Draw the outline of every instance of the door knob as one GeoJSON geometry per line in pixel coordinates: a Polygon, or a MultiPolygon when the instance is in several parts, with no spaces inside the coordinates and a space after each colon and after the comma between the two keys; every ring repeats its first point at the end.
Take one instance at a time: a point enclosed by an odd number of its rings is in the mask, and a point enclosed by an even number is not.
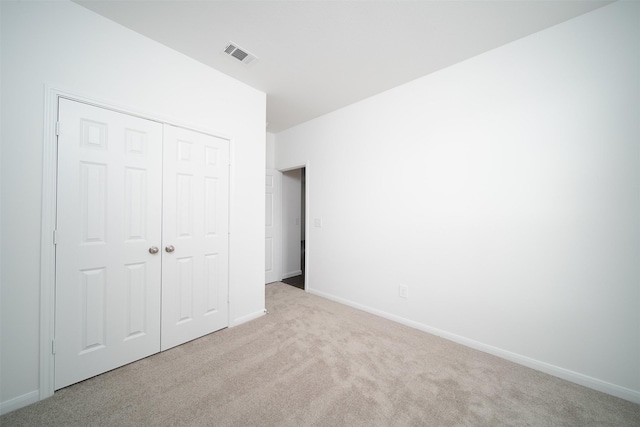
{"type": "Polygon", "coordinates": [[[166,249],[166,252],[170,253],[174,251],[175,249],[173,245],[168,245],[170,246],[166,246],[165,251],[166,249]]]}
{"type": "Polygon", "coordinates": [[[149,248],[149,253],[151,254],[155,254],[159,252],[159,251],[158,247],[154,246],[153,246],[149,248]]]}

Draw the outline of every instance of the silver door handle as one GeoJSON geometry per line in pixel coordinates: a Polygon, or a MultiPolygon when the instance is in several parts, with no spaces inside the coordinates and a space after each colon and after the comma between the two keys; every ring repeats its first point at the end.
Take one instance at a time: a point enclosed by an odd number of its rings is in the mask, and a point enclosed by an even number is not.
{"type": "Polygon", "coordinates": [[[151,254],[155,254],[159,252],[159,251],[158,247],[154,246],[153,246],[149,248],[149,253],[151,254]]]}
{"type": "Polygon", "coordinates": [[[173,245],[168,245],[170,246],[166,246],[165,250],[169,253],[174,252],[175,249],[173,245]]]}

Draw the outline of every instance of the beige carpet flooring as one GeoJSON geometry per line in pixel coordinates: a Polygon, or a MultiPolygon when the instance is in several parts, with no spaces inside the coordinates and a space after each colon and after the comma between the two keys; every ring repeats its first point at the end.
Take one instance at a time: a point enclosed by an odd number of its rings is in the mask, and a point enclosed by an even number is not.
{"type": "Polygon", "coordinates": [[[366,313],[323,299],[282,283],[273,283],[266,287],[269,314],[246,324],[213,334],[61,390],[48,399],[5,415],[0,420],[2,426],[403,426],[640,426],[640,406],[611,396],[594,391],[366,313]]]}

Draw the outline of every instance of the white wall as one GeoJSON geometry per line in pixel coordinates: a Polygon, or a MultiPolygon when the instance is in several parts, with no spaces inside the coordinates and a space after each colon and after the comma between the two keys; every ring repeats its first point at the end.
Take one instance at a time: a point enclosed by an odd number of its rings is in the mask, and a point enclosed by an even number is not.
{"type": "Polygon", "coordinates": [[[302,274],[301,264],[301,168],[288,171],[282,173],[282,238],[283,278],[288,278],[302,274]]]}
{"type": "Polygon", "coordinates": [[[267,132],[266,135],[266,169],[275,169],[275,134],[267,132]]]}
{"type": "Polygon", "coordinates": [[[307,241],[310,248],[308,286],[312,291],[624,398],[640,402],[640,94],[640,3],[618,2],[276,135],[276,167],[282,169],[310,161],[307,171],[311,219],[322,218],[322,228],[310,227],[307,241]],[[409,299],[398,298],[398,284],[408,285],[409,299]]]}
{"type": "Polygon", "coordinates": [[[232,137],[232,187],[230,257],[230,322],[234,324],[261,314],[264,308],[264,256],[265,94],[260,92],[70,2],[3,2],[2,7],[2,140],[1,201],[2,205],[1,364],[0,409],[7,410],[26,403],[39,393],[40,238],[42,183],[44,102],[45,85],[213,131],[232,137]]]}

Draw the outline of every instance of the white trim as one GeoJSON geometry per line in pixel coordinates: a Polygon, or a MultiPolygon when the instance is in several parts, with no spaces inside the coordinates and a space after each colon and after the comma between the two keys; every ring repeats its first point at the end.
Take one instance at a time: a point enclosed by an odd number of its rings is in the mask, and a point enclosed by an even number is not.
{"type": "Polygon", "coordinates": [[[310,232],[311,228],[310,225],[311,221],[310,186],[310,162],[307,160],[305,164],[305,183],[304,181],[305,189],[305,253],[304,262],[305,264],[304,269],[305,275],[304,279],[305,283],[304,285],[305,291],[309,291],[311,287],[311,282],[310,277],[312,277],[309,270],[310,250],[312,238],[310,232]]]}
{"type": "MultiPolygon", "coordinates": [[[[43,162],[42,167],[43,173],[42,190],[40,295],[40,359],[39,390],[35,391],[37,398],[24,404],[24,406],[54,395],[54,367],[55,359],[51,350],[55,332],[55,246],[53,242],[53,234],[56,225],[57,191],[57,145],[56,126],[58,115],[58,99],[63,98],[160,123],[188,129],[227,140],[229,145],[229,210],[229,268],[231,264],[231,212],[234,183],[232,172],[235,145],[232,138],[222,132],[218,132],[179,120],[137,110],[109,101],[100,100],[44,85],[44,109],[43,162]]],[[[229,269],[228,287],[231,282],[229,269]]],[[[230,304],[228,300],[228,312],[230,312],[230,304]]],[[[231,324],[229,316],[227,324],[231,324]]],[[[25,395],[15,399],[22,399],[25,395]]]]}
{"type": "Polygon", "coordinates": [[[231,281],[232,261],[231,257],[232,251],[233,219],[235,192],[235,179],[233,178],[235,173],[235,142],[233,139],[229,139],[229,159],[228,180],[229,184],[228,193],[228,238],[227,245],[228,252],[227,267],[228,271],[227,278],[227,302],[228,306],[227,313],[227,325],[232,326],[231,311],[231,281]]]}
{"type": "Polygon", "coordinates": [[[37,390],[35,390],[30,392],[1,403],[0,404],[0,415],[6,414],[10,412],[21,408],[37,402],[39,400],[40,392],[37,390]]]}
{"type": "Polygon", "coordinates": [[[402,317],[317,290],[307,289],[309,293],[358,309],[396,322],[443,338],[483,352],[491,354],[510,361],[542,372],[592,389],[636,403],[640,403],[640,392],[610,383],[582,374],[506,350],[463,337],[434,327],[410,320],[402,317]]]}
{"type": "Polygon", "coordinates": [[[243,316],[237,318],[231,323],[230,323],[229,327],[234,327],[258,318],[263,316],[267,313],[266,309],[263,309],[256,312],[243,316]]]}
{"type": "Polygon", "coordinates": [[[55,134],[58,110],[58,91],[45,86],[43,153],[43,165],[41,219],[41,255],[40,278],[40,361],[39,384],[39,400],[52,396],[54,392],[54,357],[51,350],[51,345],[55,332],[55,246],[53,242],[53,235],[56,225],[57,175],[57,138],[55,134]]]}

